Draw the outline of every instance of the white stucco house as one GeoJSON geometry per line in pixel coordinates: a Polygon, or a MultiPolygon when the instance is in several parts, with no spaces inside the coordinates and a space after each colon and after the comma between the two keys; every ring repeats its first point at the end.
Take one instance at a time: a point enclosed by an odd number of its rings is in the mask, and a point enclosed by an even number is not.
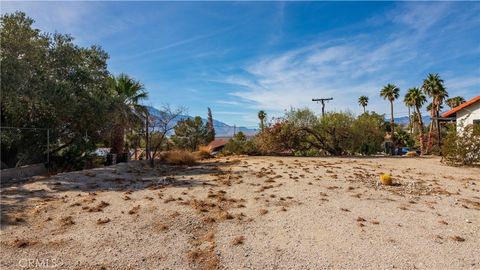
{"type": "Polygon", "coordinates": [[[446,118],[454,118],[456,122],[458,132],[461,132],[464,127],[471,124],[476,124],[480,125],[480,96],[477,96],[472,99],[446,112],[441,115],[441,117],[446,118]]]}

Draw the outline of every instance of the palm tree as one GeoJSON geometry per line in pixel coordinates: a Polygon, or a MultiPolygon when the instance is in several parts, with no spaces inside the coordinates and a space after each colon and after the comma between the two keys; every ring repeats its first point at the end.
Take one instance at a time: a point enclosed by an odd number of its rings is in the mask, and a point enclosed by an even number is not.
{"type": "Polygon", "coordinates": [[[116,118],[113,130],[112,147],[111,152],[116,154],[124,152],[124,145],[125,129],[134,125],[142,122],[138,112],[144,111],[145,107],[139,104],[141,101],[146,99],[148,95],[143,86],[140,82],[136,81],[127,75],[122,73],[118,77],[110,76],[110,85],[112,93],[114,96],[114,110],[116,118]]]}
{"type": "Polygon", "coordinates": [[[410,133],[412,133],[413,126],[412,123],[411,108],[415,105],[415,101],[413,100],[409,94],[409,92],[414,88],[410,88],[407,92],[407,93],[404,98],[404,102],[408,109],[409,123],[410,129],[410,133]]]}
{"type": "Polygon", "coordinates": [[[380,96],[384,98],[386,100],[390,101],[391,115],[391,125],[392,139],[393,141],[394,131],[394,119],[393,104],[394,100],[398,98],[400,89],[396,86],[392,84],[387,84],[387,85],[383,87],[380,93],[380,96]]]}
{"type": "Polygon", "coordinates": [[[455,96],[457,97],[450,98],[445,101],[446,104],[452,109],[462,104],[463,103],[465,103],[465,99],[464,98],[460,96],[455,96]]]}
{"type": "Polygon", "coordinates": [[[415,113],[414,113],[417,118],[418,123],[420,136],[419,137],[421,153],[423,154],[424,152],[424,139],[423,122],[421,113],[420,109],[426,102],[426,97],[420,89],[416,87],[412,88],[410,88],[405,96],[405,98],[404,102],[415,108],[415,113]]]}
{"type": "Polygon", "coordinates": [[[428,142],[427,147],[427,152],[429,152],[429,147],[433,145],[433,130],[436,129],[438,142],[441,140],[440,135],[439,124],[438,119],[440,110],[444,100],[448,97],[448,93],[444,85],[444,81],[440,77],[438,74],[434,74],[430,73],[424,81],[422,87],[425,94],[432,98],[432,103],[430,112],[432,120],[434,119],[436,121],[431,121],[430,125],[428,142]]]}
{"type": "Polygon", "coordinates": [[[368,98],[367,96],[360,96],[358,100],[359,105],[363,107],[363,110],[365,114],[365,109],[368,104],[369,99],[368,98]]]}
{"type": "Polygon", "coordinates": [[[267,115],[265,111],[261,110],[258,113],[258,117],[260,120],[260,127],[262,133],[264,130],[264,119],[265,119],[267,115]]]}

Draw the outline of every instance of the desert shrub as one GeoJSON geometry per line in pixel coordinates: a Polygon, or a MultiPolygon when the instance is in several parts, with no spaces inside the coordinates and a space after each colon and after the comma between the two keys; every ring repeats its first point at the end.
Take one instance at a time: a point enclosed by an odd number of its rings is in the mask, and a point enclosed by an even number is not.
{"type": "Polygon", "coordinates": [[[212,155],[209,147],[205,146],[200,146],[197,152],[195,152],[198,158],[201,159],[207,159],[212,157],[212,155]]]}
{"type": "Polygon", "coordinates": [[[341,155],[357,153],[368,154],[373,154],[382,150],[381,146],[383,141],[385,130],[385,123],[382,115],[371,113],[366,113],[357,118],[348,112],[333,112],[325,114],[323,117],[317,117],[313,112],[308,109],[293,109],[286,113],[285,117],[277,120],[274,124],[267,126],[264,132],[257,135],[254,139],[258,151],[263,154],[268,153],[272,153],[289,152],[295,155],[300,156],[341,155]]]}
{"type": "Polygon", "coordinates": [[[182,150],[174,150],[162,153],[160,160],[170,165],[192,165],[196,163],[197,158],[194,153],[188,151],[182,150]]]}
{"type": "Polygon", "coordinates": [[[449,134],[444,138],[442,146],[442,160],[446,163],[450,165],[472,165],[476,163],[480,162],[480,125],[467,125],[460,133],[455,129],[451,130],[449,134]]]}
{"type": "Polygon", "coordinates": [[[353,121],[352,126],[352,133],[351,142],[352,144],[349,150],[353,153],[358,153],[366,155],[370,155],[382,151],[382,144],[384,140],[385,130],[385,125],[384,116],[374,113],[366,112],[353,121]]]}
{"type": "Polygon", "coordinates": [[[256,141],[253,139],[247,139],[243,132],[238,132],[225,146],[222,152],[223,155],[236,154],[240,154],[255,155],[259,153],[257,149],[256,141]]]}

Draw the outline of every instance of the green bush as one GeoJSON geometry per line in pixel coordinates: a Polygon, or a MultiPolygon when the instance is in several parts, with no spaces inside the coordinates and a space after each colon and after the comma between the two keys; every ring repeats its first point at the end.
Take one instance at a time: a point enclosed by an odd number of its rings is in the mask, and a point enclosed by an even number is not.
{"type": "Polygon", "coordinates": [[[467,125],[460,133],[455,129],[451,130],[449,134],[444,138],[442,145],[442,160],[446,163],[450,165],[472,165],[480,162],[480,125],[467,125]]]}

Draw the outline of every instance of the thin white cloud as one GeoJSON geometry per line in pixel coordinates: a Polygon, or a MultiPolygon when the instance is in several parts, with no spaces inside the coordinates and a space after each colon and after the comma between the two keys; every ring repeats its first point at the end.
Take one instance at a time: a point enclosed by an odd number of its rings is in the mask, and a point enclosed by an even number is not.
{"type": "MultiPolygon", "coordinates": [[[[329,40],[329,42],[317,42],[279,54],[260,57],[245,67],[250,76],[237,75],[228,77],[222,81],[242,89],[229,93],[244,102],[246,107],[253,109],[267,109],[278,114],[291,107],[309,107],[318,112],[320,107],[312,102],[311,98],[326,97],[335,97],[327,107],[331,110],[348,110],[356,112],[362,111],[356,102],[359,95],[366,95],[370,97],[369,109],[385,113],[388,108],[378,94],[383,85],[391,82],[397,84],[404,89],[414,86],[421,82],[411,82],[407,69],[422,63],[421,59],[427,62],[433,57],[423,53],[427,47],[421,47],[433,38],[428,31],[453,12],[449,3],[428,4],[408,3],[403,6],[390,21],[395,31],[383,36],[358,35],[329,40]]],[[[479,85],[478,81],[471,79],[460,82],[453,81],[446,85],[466,88],[479,85]]],[[[436,36],[434,42],[443,42],[436,36]]],[[[398,106],[398,112],[404,113],[402,108],[398,106]]],[[[402,104],[401,98],[396,104],[402,104]]]]}

